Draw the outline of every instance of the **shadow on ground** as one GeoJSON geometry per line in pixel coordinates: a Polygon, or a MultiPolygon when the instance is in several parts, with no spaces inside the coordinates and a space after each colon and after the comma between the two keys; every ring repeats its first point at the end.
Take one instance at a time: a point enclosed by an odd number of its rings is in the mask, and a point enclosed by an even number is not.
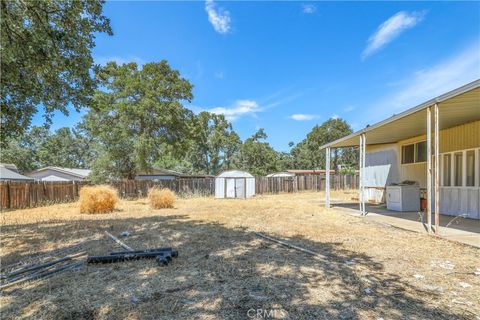
{"type": "MultiPolygon", "coordinates": [[[[393,217],[423,223],[425,230],[427,230],[426,222],[427,220],[427,216],[425,212],[400,212],[387,209],[385,204],[366,204],[366,209],[367,213],[373,213],[385,216],[393,217]]],[[[480,234],[480,220],[471,219],[461,216],[454,216],[440,215],[440,226],[470,232],[476,233],[480,234]]],[[[334,207],[358,210],[359,206],[358,203],[335,203],[334,207]]],[[[432,212],[432,224],[435,220],[435,216],[432,212]]]]}
{"type": "MultiPolygon", "coordinates": [[[[435,292],[422,291],[401,280],[398,276],[384,272],[383,266],[368,256],[340,249],[340,244],[314,242],[299,236],[282,239],[325,255],[324,259],[287,248],[260,238],[248,230],[227,228],[219,224],[197,220],[181,215],[169,215],[135,219],[56,221],[34,225],[22,225],[3,228],[2,233],[8,237],[17,232],[22,235],[17,252],[2,257],[3,261],[13,262],[25,255],[28,242],[40,240],[58,242],[59,247],[65,239],[84,239],[107,230],[117,235],[127,229],[132,235],[124,240],[135,249],[172,245],[181,253],[168,267],[158,267],[154,261],[137,261],[106,265],[88,265],[77,271],[69,271],[55,277],[4,291],[2,295],[10,300],[1,307],[4,318],[59,319],[241,319],[256,318],[319,319],[393,319],[397,318],[440,319],[468,319],[471,315],[458,314],[447,308],[434,308],[429,301],[435,299],[435,292]]],[[[102,239],[89,243],[87,249],[90,254],[100,254],[119,249],[109,239],[102,239]]]]}

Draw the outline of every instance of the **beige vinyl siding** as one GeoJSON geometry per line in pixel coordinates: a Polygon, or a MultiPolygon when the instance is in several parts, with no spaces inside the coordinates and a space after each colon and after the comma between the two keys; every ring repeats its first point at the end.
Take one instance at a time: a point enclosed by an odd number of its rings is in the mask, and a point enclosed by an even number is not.
{"type": "MultiPolygon", "coordinates": [[[[480,121],[475,121],[466,124],[446,129],[440,131],[440,153],[450,152],[458,150],[462,150],[467,149],[476,148],[480,147],[480,121]]],[[[426,140],[426,134],[414,137],[404,140],[398,142],[399,146],[426,140]]],[[[432,138],[433,140],[433,133],[432,138]]]]}
{"type": "MultiPolygon", "coordinates": [[[[449,152],[480,147],[480,120],[462,125],[446,129],[440,131],[440,153],[449,152]]],[[[426,188],[426,162],[421,163],[403,164],[399,163],[400,169],[400,181],[409,180],[418,181],[421,188],[426,188]]],[[[421,135],[398,142],[398,153],[401,159],[402,146],[405,145],[426,140],[426,135],[421,135]]]]}
{"type": "Polygon", "coordinates": [[[480,147],[480,121],[475,121],[459,126],[454,127],[440,131],[440,153],[455,151],[480,147]]]}

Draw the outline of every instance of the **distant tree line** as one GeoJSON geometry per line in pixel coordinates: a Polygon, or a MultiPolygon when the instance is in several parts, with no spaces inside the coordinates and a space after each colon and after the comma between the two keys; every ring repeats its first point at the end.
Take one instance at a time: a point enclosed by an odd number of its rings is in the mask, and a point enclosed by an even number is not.
{"type": "MultiPolygon", "coordinates": [[[[140,171],[149,171],[156,167],[178,170],[185,173],[216,174],[223,170],[235,168],[246,170],[257,176],[287,169],[320,169],[325,167],[325,153],[319,150],[320,146],[353,132],[343,119],[331,119],[314,127],[304,140],[296,145],[290,142],[290,152],[276,152],[267,141],[267,135],[262,128],[242,142],[231,123],[222,115],[205,112],[195,114],[184,105],[193,99],[192,84],[169,65],[167,61],[147,63],[140,67],[134,62],[121,64],[110,62],[103,66],[94,65],[91,50],[94,45],[94,32],[112,33],[108,18],[102,15],[103,0],[82,1],[68,0],[26,1],[1,1],[1,29],[1,109],[0,162],[15,163],[23,172],[48,165],[92,169],[93,181],[122,178],[132,178],[140,171]],[[53,113],[59,111],[67,115],[69,104],[77,110],[84,108],[88,111],[74,128],[61,128],[53,132],[49,130],[53,113]],[[31,119],[42,108],[46,122],[42,126],[31,126],[31,119]]],[[[356,152],[350,149],[335,150],[332,160],[333,168],[340,166],[356,167],[356,152]]]]}

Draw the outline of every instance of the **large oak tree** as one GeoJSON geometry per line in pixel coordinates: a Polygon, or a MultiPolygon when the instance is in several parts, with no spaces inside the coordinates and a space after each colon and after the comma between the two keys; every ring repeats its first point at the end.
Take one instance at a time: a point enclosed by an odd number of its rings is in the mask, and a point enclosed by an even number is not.
{"type": "Polygon", "coordinates": [[[193,113],[181,104],[192,99],[192,86],[189,81],[181,77],[178,71],[172,69],[166,61],[155,63],[148,63],[139,68],[135,62],[119,65],[113,61],[97,70],[95,77],[100,83],[100,89],[94,95],[92,108],[85,116],[83,126],[95,138],[99,148],[99,157],[94,165],[93,177],[134,178],[138,170],[147,171],[151,170],[156,161],[161,158],[164,152],[179,157],[187,153],[191,136],[191,129],[193,113]]]}
{"type": "Polygon", "coordinates": [[[39,109],[43,107],[46,124],[50,123],[53,112],[58,110],[67,115],[69,103],[78,111],[81,107],[89,105],[90,98],[96,86],[91,74],[93,63],[91,51],[94,46],[95,33],[100,32],[112,34],[109,21],[102,13],[103,0],[98,0],[13,0],[9,1],[1,0],[0,5],[1,44],[0,48],[1,62],[1,127],[0,142],[3,147],[8,138],[20,136],[30,125],[32,117],[39,109]]]}

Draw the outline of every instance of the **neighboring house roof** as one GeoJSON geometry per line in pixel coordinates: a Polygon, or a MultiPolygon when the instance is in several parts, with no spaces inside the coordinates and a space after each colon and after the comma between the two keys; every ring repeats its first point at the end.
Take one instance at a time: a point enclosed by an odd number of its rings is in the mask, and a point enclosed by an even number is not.
{"type": "Polygon", "coordinates": [[[49,176],[44,177],[43,176],[42,181],[71,181],[71,180],[64,178],[53,175],[49,175],[49,176]]]}
{"type": "MultiPolygon", "coordinates": [[[[326,172],[326,170],[322,169],[315,170],[301,169],[293,169],[291,170],[286,170],[286,172],[302,175],[303,174],[321,174],[326,172]]],[[[333,173],[336,171],[334,170],[330,170],[331,173],[333,173]]]]}
{"type": "Polygon", "coordinates": [[[58,171],[58,172],[70,175],[81,178],[86,178],[91,172],[91,170],[87,169],[67,168],[52,166],[48,166],[28,173],[28,175],[31,175],[36,173],[39,172],[47,170],[58,171]]]}
{"type": "Polygon", "coordinates": [[[1,163],[0,162],[0,166],[12,171],[17,172],[18,174],[18,169],[16,165],[15,164],[1,163]]]}
{"type": "Polygon", "coordinates": [[[155,167],[154,166],[150,172],[144,171],[138,173],[137,175],[146,175],[173,176],[185,176],[184,174],[173,170],[166,169],[155,167]]]}
{"type": "Polygon", "coordinates": [[[32,178],[24,176],[18,173],[8,169],[6,167],[2,166],[0,166],[0,180],[29,180],[29,181],[33,180],[32,178]]]}
{"type": "MultiPolygon", "coordinates": [[[[324,145],[320,147],[320,150],[330,147],[337,148],[355,146],[359,145],[359,136],[366,133],[366,144],[379,144],[394,143],[409,138],[426,134],[426,124],[427,114],[426,109],[437,104],[439,111],[439,128],[440,130],[460,125],[469,122],[480,120],[480,78],[461,87],[436,97],[396,115],[360,130],[354,133],[324,145]]],[[[432,122],[434,117],[432,109],[432,122]]]]}
{"type": "Polygon", "coordinates": [[[279,172],[271,173],[265,176],[268,177],[291,177],[295,176],[295,173],[284,171],[286,172],[279,172]]]}

